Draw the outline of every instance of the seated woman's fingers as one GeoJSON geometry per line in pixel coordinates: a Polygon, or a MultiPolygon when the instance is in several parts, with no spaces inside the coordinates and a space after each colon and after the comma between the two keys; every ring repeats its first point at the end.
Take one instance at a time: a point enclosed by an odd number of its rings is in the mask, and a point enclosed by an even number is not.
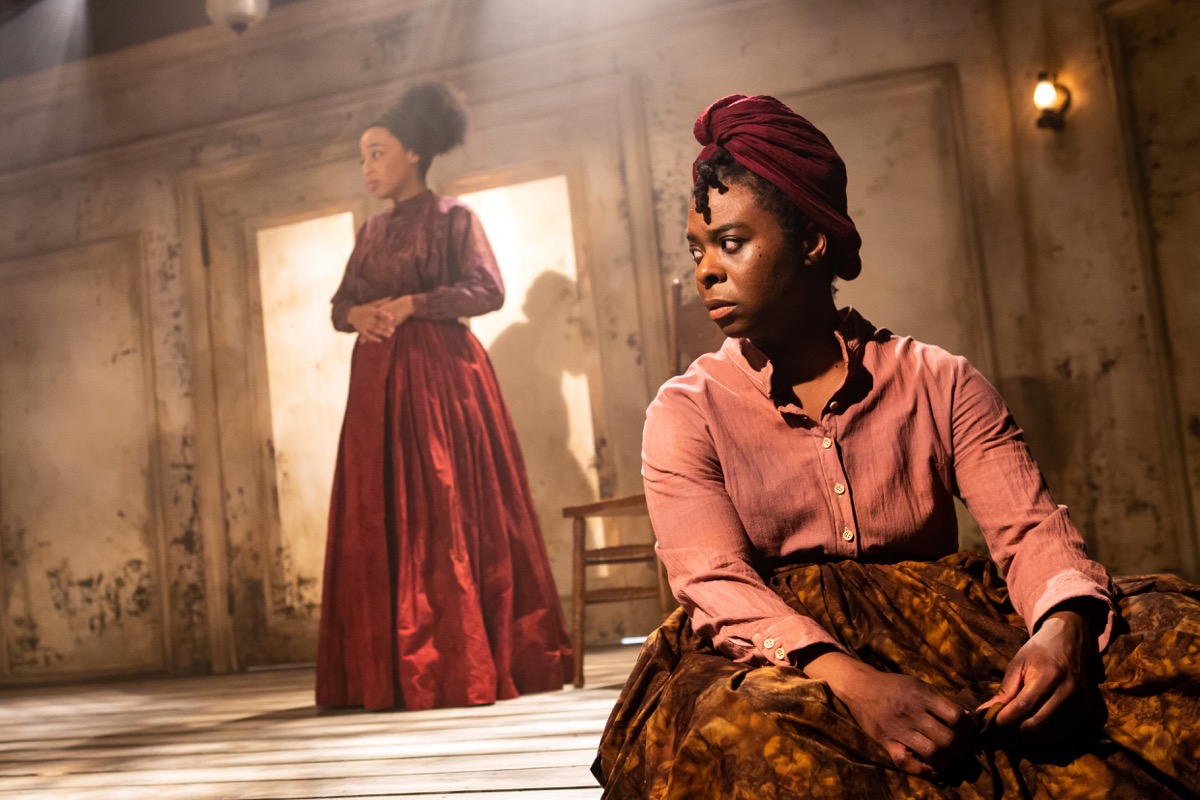
{"type": "Polygon", "coordinates": [[[996,717],[996,724],[1001,727],[1009,727],[1020,726],[1040,711],[1045,704],[1054,694],[1058,687],[1059,683],[1045,675],[1038,676],[1035,674],[1026,676],[1017,694],[1009,701],[996,717]]]}
{"type": "Polygon", "coordinates": [[[902,744],[922,761],[931,765],[941,751],[942,747],[923,731],[918,729],[913,729],[902,734],[899,738],[902,744]]]}
{"type": "Polygon", "coordinates": [[[952,731],[960,735],[966,735],[974,730],[968,711],[947,697],[936,693],[929,707],[929,713],[942,722],[952,731]]]}
{"type": "Polygon", "coordinates": [[[930,778],[936,777],[936,772],[931,765],[921,759],[910,749],[900,742],[892,741],[885,744],[885,748],[895,764],[902,771],[919,777],[930,778]]]}
{"type": "Polygon", "coordinates": [[[956,753],[965,749],[976,730],[967,711],[940,692],[926,685],[922,694],[922,712],[913,717],[913,726],[934,743],[939,752],[952,751],[956,753]]]}
{"type": "Polygon", "coordinates": [[[936,753],[953,748],[961,738],[957,731],[939,718],[927,714],[923,719],[918,720],[914,726],[915,732],[932,744],[932,748],[927,752],[923,750],[916,750],[918,754],[927,759],[933,757],[936,753]]]}
{"type": "Polygon", "coordinates": [[[929,743],[929,748],[923,747],[920,740],[915,740],[909,743],[909,747],[924,761],[933,767],[937,773],[946,773],[952,771],[969,755],[973,738],[973,730],[969,722],[962,726],[952,726],[941,719],[933,716],[928,716],[917,725],[917,731],[923,740],[929,743]]]}
{"type": "Polygon", "coordinates": [[[1052,694],[1038,707],[1034,713],[1020,723],[1019,730],[1023,733],[1032,733],[1044,731],[1058,718],[1069,712],[1074,703],[1072,701],[1080,698],[1073,681],[1068,680],[1060,683],[1052,694]]]}

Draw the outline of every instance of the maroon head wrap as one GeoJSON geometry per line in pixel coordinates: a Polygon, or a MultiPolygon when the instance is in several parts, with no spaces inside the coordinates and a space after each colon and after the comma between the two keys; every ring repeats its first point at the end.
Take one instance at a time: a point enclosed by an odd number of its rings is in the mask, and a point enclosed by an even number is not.
{"type": "Polygon", "coordinates": [[[694,127],[694,136],[704,146],[693,165],[693,181],[696,177],[696,164],[713,156],[722,147],[742,166],[780,189],[827,238],[827,254],[837,275],[847,281],[856,277],[862,268],[859,253],[861,239],[847,209],[845,164],[825,135],[807,120],[773,97],[733,94],[716,101],[699,116],[694,127]]]}

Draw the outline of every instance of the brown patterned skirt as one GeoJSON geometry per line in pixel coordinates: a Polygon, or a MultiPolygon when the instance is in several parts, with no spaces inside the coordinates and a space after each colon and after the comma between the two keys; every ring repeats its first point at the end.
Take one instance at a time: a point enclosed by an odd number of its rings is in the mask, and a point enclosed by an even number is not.
{"type": "MultiPolygon", "coordinates": [[[[1073,731],[1039,744],[978,735],[973,760],[938,784],[898,771],[883,748],[863,732],[826,684],[790,667],[753,667],[733,662],[692,631],[688,616],[679,609],[649,638],[607,724],[593,771],[611,800],[850,798],[1200,798],[1200,588],[1171,575],[1119,578],[1119,616],[1110,645],[1095,664],[1094,716],[1082,715],[1073,731]]],[[[793,608],[816,619],[848,649],[874,668],[916,676],[971,710],[992,697],[1008,663],[1027,638],[1024,621],[1013,610],[1005,584],[990,561],[976,554],[961,553],[931,563],[865,564],[850,561],[798,566],[779,573],[767,582],[793,608]]]]}

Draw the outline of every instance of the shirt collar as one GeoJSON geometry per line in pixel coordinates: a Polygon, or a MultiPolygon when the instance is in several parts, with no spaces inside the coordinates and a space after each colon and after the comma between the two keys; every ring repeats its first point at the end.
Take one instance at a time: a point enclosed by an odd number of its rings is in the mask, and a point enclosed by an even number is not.
{"type": "MultiPolygon", "coordinates": [[[[838,310],[842,320],[834,332],[841,346],[843,355],[847,365],[847,375],[842,388],[835,394],[841,394],[844,390],[862,383],[859,379],[866,343],[881,337],[886,338],[892,334],[885,329],[877,328],[852,307],[838,310]]],[[[765,397],[775,400],[772,394],[772,380],[774,368],[769,358],[748,339],[726,339],[722,348],[727,356],[750,380],[765,397]]]]}

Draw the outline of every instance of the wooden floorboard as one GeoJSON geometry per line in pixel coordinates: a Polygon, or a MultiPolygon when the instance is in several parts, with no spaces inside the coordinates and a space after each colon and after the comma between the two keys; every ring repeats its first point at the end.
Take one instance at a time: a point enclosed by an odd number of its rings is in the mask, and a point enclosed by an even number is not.
{"type": "Polygon", "coordinates": [[[636,646],[590,651],[586,660],[587,688],[520,697],[485,707],[407,712],[323,711],[312,706],[312,669],[265,671],[235,675],[114,682],[71,687],[22,688],[0,691],[0,798],[157,800],[370,798],[528,800],[596,800],[601,794],[589,770],[603,726],[637,654],[636,646]]]}

